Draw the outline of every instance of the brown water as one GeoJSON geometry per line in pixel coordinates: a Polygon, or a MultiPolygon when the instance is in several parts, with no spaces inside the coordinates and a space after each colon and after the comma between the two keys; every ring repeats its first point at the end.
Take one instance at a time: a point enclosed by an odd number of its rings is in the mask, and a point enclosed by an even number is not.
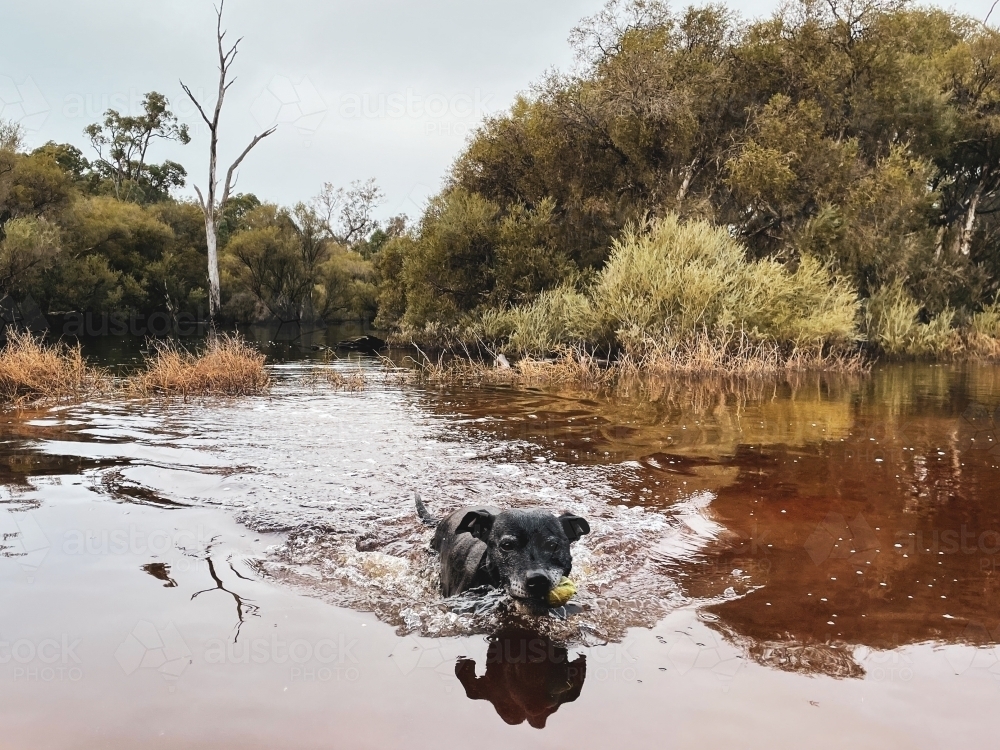
{"type": "Polygon", "coordinates": [[[987,367],[889,366],[862,378],[804,376],[778,382],[675,384],[616,397],[503,389],[417,388],[379,383],[360,393],[333,393],[314,377],[315,362],[275,366],[278,385],[270,398],[180,404],[94,403],[3,416],[0,502],[0,747],[449,747],[459,745],[549,747],[686,747],[721,741],[744,747],[948,747],[989,740],[991,709],[1000,695],[1000,502],[1000,370],[987,367]],[[589,518],[593,532],[574,546],[575,605],[540,619],[518,615],[502,597],[439,599],[435,561],[411,503],[415,489],[439,515],[467,502],[569,509],[589,518]]]}

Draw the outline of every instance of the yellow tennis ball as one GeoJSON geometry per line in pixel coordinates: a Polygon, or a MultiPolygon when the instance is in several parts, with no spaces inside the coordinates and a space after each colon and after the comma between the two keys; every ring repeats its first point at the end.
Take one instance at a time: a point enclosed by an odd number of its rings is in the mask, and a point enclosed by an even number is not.
{"type": "Polygon", "coordinates": [[[552,607],[557,607],[565,605],[576,593],[576,584],[570,579],[566,577],[562,577],[557,585],[548,593],[548,604],[552,607]]]}

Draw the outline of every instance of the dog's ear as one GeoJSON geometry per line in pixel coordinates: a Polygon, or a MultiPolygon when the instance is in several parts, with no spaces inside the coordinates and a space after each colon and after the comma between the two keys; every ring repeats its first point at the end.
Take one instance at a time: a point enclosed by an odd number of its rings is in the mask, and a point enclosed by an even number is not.
{"type": "Polygon", "coordinates": [[[574,514],[566,512],[559,516],[559,520],[566,535],[570,542],[575,542],[582,536],[589,533],[591,529],[587,520],[574,514]]]}
{"type": "Polygon", "coordinates": [[[456,534],[467,532],[485,543],[491,531],[495,517],[491,512],[484,510],[474,510],[467,513],[462,520],[456,530],[456,534]]]}

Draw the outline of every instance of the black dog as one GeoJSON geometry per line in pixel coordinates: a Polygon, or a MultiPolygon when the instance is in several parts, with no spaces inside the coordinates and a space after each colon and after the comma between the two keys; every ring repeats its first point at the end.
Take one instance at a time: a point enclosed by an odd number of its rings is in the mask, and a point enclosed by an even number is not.
{"type": "Polygon", "coordinates": [[[586,519],[569,513],[556,516],[541,510],[502,510],[491,507],[468,507],[457,510],[439,522],[430,515],[417,494],[416,503],[418,515],[425,524],[437,527],[431,546],[441,554],[441,594],[448,597],[482,586],[504,588],[513,598],[544,605],[550,591],[563,576],[568,576],[572,566],[570,544],[591,531],[586,519]]]}

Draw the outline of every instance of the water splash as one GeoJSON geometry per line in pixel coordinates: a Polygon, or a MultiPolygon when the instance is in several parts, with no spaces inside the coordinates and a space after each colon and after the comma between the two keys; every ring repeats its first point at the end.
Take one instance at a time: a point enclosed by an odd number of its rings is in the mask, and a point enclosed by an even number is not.
{"type": "Polygon", "coordinates": [[[662,509],[631,506],[631,489],[650,468],[634,461],[616,465],[574,465],[556,460],[532,440],[499,438],[477,429],[478,421],[444,409],[439,395],[378,385],[360,393],[341,393],[319,387],[309,365],[275,367],[279,382],[270,398],[194,403],[87,403],[34,421],[40,452],[112,463],[85,470],[94,489],[121,502],[141,502],[169,509],[194,504],[223,505],[253,532],[285,532],[287,541],[270,549],[256,569],[277,581],[300,588],[335,605],[373,612],[403,633],[437,636],[492,632],[500,619],[517,616],[511,601],[499,593],[444,601],[438,591],[437,557],[428,547],[431,533],[416,516],[411,493],[418,489],[438,517],[469,503],[568,510],[588,518],[593,532],[574,545],[574,579],[580,587],[572,607],[554,610],[540,624],[562,640],[594,643],[620,638],[628,627],[652,625],[685,600],[665,562],[689,557],[711,541],[719,528],[707,518],[711,493],[693,490],[662,509]]]}

